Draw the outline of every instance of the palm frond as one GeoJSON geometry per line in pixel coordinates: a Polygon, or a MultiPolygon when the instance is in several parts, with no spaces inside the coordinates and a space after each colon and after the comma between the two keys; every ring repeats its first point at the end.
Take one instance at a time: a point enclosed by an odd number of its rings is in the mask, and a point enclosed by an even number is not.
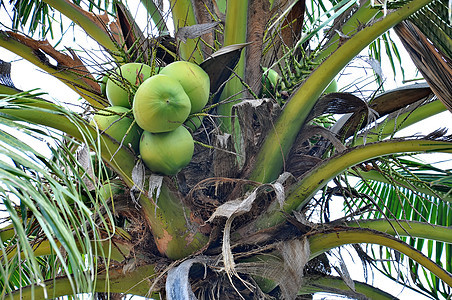
{"type": "MultiPolygon", "coordinates": [[[[388,59],[390,68],[391,68],[394,78],[396,78],[400,72],[404,81],[405,79],[405,71],[403,66],[406,62],[401,56],[398,48],[398,44],[394,40],[391,35],[391,31],[388,31],[371,44],[369,46],[369,57],[377,62],[381,66],[383,57],[385,57],[388,59]]],[[[385,79],[380,76],[383,74],[379,74],[375,69],[374,72],[378,85],[384,87],[383,83],[385,79]]]]}
{"type": "MultiPolygon", "coordinates": [[[[57,276],[67,276],[74,293],[93,291],[99,256],[108,258],[109,254],[104,252],[101,243],[103,237],[112,235],[114,228],[114,220],[105,200],[91,196],[83,170],[73,150],[64,144],[68,137],[44,127],[30,125],[2,115],[0,119],[2,130],[0,134],[0,182],[0,198],[6,212],[5,220],[10,220],[16,234],[2,237],[1,243],[2,247],[2,294],[4,295],[27,285],[34,284],[42,286],[45,279],[57,276]]],[[[8,107],[10,100],[25,100],[36,95],[19,94],[5,97],[1,100],[2,108],[8,107]]],[[[18,108],[21,105],[15,102],[14,107],[18,108]]]]}
{"type": "MultiPolygon", "coordinates": [[[[404,159],[393,158],[386,160],[381,160],[381,164],[373,165],[385,179],[380,181],[370,180],[361,181],[358,185],[358,192],[366,194],[374,200],[375,208],[364,217],[368,219],[391,218],[396,218],[402,223],[406,220],[422,222],[435,225],[448,226],[452,224],[450,216],[452,212],[452,204],[444,199],[449,199],[452,188],[452,183],[450,179],[451,170],[443,170],[430,165],[404,159]]],[[[401,272],[399,259],[394,260],[394,253],[380,248],[380,251],[370,250],[376,261],[386,261],[375,265],[389,277],[404,280],[412,280],[421,290],[434,297],[441,295],[445,297],[451,292],[450,287],[439,282],[436,277],[422,276],[420,265],[408,259],[409,272],[410,276],[401,272]]],[[[449,271],[452,258],[450,250],[451,245],[443,242],[411,237],[402,237],[402,239],[415,248],[427,254],[430,259],[449,271]]],[[[364,200],[352,203],[354,210],[370,205],[368,201],[364,200]]]]}
{"type": "Polygon", "coordinates": [[[435,0],[409,18],[409,20],[415,24],[441,52],[447,56],[452,58],[452,45],[451,41],[452,37],[452,29],[450,21],[450,13],[447,0],[435,0]]]}
{"type": "Polygon", "coordinates": [[[452,90],[452,38],[452,28],[449,23],[446,0],[437,0],[428,5],[418,12],[407,21],[405,21],[395,27],[396,32],[399,36],[404,46],[410,55],[414,63],[431,87],[434,92],[447,108],[452,112],[452,95],[450,91],[452,90]]]}
{"type": "MultiPolygon", "coordinates": [[[[55,9],[45,1],[39,0],[18,0],[8,1],[0,0],[0,6],[7,8],[12,14],[10,17],[12,24],[1,24],[7,27],[11,26],[11,29],[27,32],[31,35],[37,34],[39,36],[43,38],[49,36],[54,37],[54,30],[59,27],[60,29],[60,33],[64,33],[69,28],[73,25],[63,21],[62,15],[59,11],[55,9]]],[[[83,3],[79,0],[71,0],[70,3],[79,6],[83,5],[90,12],[94,12],[98,13],[104,11],[108,13],[113,13],[113,6],[111,1],[101,1],[91,0],[86,3],[83,3]]]]}

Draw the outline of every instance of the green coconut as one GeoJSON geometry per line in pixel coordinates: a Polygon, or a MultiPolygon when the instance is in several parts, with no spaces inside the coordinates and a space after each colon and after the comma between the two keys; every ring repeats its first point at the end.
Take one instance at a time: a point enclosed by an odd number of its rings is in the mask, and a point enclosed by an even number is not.
{"type": "Polygon", "coordinates": [[[189,131],[182,126],[172,131],[163,133],[153,133],[144,131],[141,137],[140,144],[140,154],[144,163],[151,171],[165,175],[175,175],[190,162],[194,151],[194,141],[189,131]]]}
{"type": "Polygon", "coordinates": [[[114,73],[108,78],[106,85],[106,94],[107,98],[113,106],[121,106],[131,108],[129,99],[132,100],[133,98],[133,93],[134,89],[151,76],[152,72],[152,68],[150,66],[140,63],[127,63],[116,69],[114,73]]]}
{"type": "Polygon", "coordinates": [[[265,97],[274,97],[274,93],[276,89],[281,77],[280,76],[275,70],[266,68],[263,68],[264,74],[263,72],[262,78],[262,82],[263,88],[262,92],[265,97]]]}
{"type": "Polygon", "coordinates": [[[121,117],[121,115],[127,113],[130,109],[124,107],[118,106],[112,106],[106,108],[94,116],[92,122],[95,122],[100,130],[105,131],[105,133],[115,139],[120,143],[122,142],[124,146],[128,146],[132,148],[136,153],[139,148],[139,142],[142,131],[140,127],[135,123],[133,125],[133,120],[127,116],[121,117]]]}
{"type": "Polygon", "coordinates": [[[159,74],[151,77],[141,84],[135,95],[133,105],[133,114],[138,125],[144,130],[155,133],[172,131],[184,123],[190,113],[191,105],[190,100],[183,88],[178,81],[168,76],[159,74]]]}
{"type": "Polygon", "coordinates": [[[121,194],[123,194],[125,191],[123,184],[118,180],[111,180],[103,185],[98,191],[99,197],[100,197],[104,200],[108,200],[109,199],[113,200],[114,195],[121,194]]]}
{"type": "Polygon", "coordinates": [[[177,61],[168,65],[161,69],[160,73],[171,77],[179,82],[190,99],[191,103],[191,109],[190,113],[200,112],[205,106],[209,100],[210,82],[208,74],[200,67],[194,63],[183,61],[177,61]]]}

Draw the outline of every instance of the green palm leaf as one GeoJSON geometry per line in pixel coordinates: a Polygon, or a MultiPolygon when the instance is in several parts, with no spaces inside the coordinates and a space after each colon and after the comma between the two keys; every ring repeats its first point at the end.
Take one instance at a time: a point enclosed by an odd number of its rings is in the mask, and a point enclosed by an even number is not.
{"type": "Polygon", "coordinates": [[[446,0],[436,0],[419,11],[409,18],[429,39],[439,50],[449,57],[452,57],[452,45],[451,41],[452,37],[452,31],[450,15],[450,2],[446,0]]]}
{"type": "MultiPolygon", "coordinates": [[[[452,224],[451,218],[452,212],[451,202],[445,201],[446,198],[450,199],[449,195],[452,188],[452,183],[450,179],[450,170],[444,170],[430,165],[403,159],[395,158],[391,160],[385,160],[378,166],[378,170],[381,175],[380,181],[370,180],[363,181],[358,184],[358,191],[375,199],[375,203],[380,209],[375,209],[366,216],[367,219],[392,218],[398,219],[403,224],[404,220],[417,221],[435,225],[448,226],[452,224]],[[440,199],[441,194],[445,199],[440,199]]],[[[403,240],[420,251],[427,251],[427,255],[439,265],[450,271],[452,258],[450,248],[450,244],[438,241],[427,240],[413,237],[402,237],[403,240]]],[[[410,279],[423,291],[435,297],[439,295],[447,296],[451,292],[450,287],[439,282],[435,276],[422,276],[421,267],[410,259],[408,263],[412,274],[410,279]]],[[[398,261],[390,261],[386,263],[376,264],[386,275],[392,278],[399,278],[398,261]]],[[[375,259],[380,260],[392,257],[392,253],[383,250],[379,252],[373,252],[375,259]]],[[[367,205],[368,201],[361,201],[356,203],[355,209],[367,205]]]]}
{"type": "MultiPolygon", "coordinates": [[[[38,126],[32,126],[3,114],[0,118],[2,129],[0,133],[0,198],[9,216],[15,234],[1,236],[2,250],[2,277],[3,294],[24,286],[32,284],[41,285],[46,278],[64,275],[68,277],[74,293],[94,290],[93,279],[96,275],[97,256],[109,257],[100,242],[102,235],[111,235],[114,224],[112,213],[107,209],[109,205],[102,199],[91,196],[86,180],[80,171],[82,167],[77,161],[75,153],[65,146],[64,141],[68,139],[60,133],[38,126]],[[53,262],[53,268],[45,268],[44,262],[53,262]],[[41,144],[41,147],[32,147],[31,144],[41,144]],[[47,148],[46,154],[39,150],[47,148]]],[[[11,107],[20,108],[19,100],[25,100],[36,95],[21,94],[17,96],[7,96],[2,99],[0,105],[4,108],[11,107]],[[12,99],[15,103],[11,104],[12,99]]]]}

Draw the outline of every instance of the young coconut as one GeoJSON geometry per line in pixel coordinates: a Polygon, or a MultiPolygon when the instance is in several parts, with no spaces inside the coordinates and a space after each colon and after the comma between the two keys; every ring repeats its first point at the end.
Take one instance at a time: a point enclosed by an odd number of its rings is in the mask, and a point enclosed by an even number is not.
{"type": "Polygon", "coordinates": [[[129,99],[132,100],[133,98],[131,94],[133,87],[137,87],[143,82],[150,77],[151,77],[152,69],[150,66],[140,63],[127,63],[116,69],[114,73],[108,78],[106,85],[106,94],[107,98],[113,106],[121,106],[131,108],[129,99]]]}
{"type": "Polygon", "coordinates": [[[263,68],[264,74],[263,72],[262,79],[262,83],[263,87],[262,88],[262,92],[263,96],[268,97],[275,97],[275,92],[279,83],[281,79],[280,75],[274,70],[273,69],[263,68]]]}
{"type": "Polygon", "coordinates": [[[124,194],[125,191],[124,186],[119,180],[111,180],[103,184],[100,188],[98,192],[99,197],[100,197],[104,200],[113,199],[114,196],[120,194],[124,194]]]}
{"type": "Polygon", "coordinates": [[[143,129],[150,132],[155,133],[172,131],[184,123],[190,113],[191,105],[190,100],[183,88],[177,80],[165,75],[158,74],[148,79],[142,83],[136,92],[133,103],[133,114],[138,125],[143,129]]]}
{"type": "Polygon", "coordinates": [[[168,76],[179,81],[188,97],[190,98],[191,104],[191,109],[190,113],[195,113],[201,111],[207,103],[209,99],[210,81],[208,74],[200,67],[194,63],[183,61],[177,61],[168,65],[161,69],[160,73],[168,76]]]}
{"type": "Polygon", "coordinates": [[[140,154],[144,163],[151,171],[167,175],[175,175],[190,162],[194,151],[194,141],[189,131],[182,126],[172,131],[163,133],[153,133],[144,131],[141,137],[140,144],[140,154]]]}
{"type": "Polygon", "coordinates": [[[130,117],[121,117],[121,115],[127,113],[130,109],[124,107],[118,106],[112,106],[106,108],[98,114],[94,115],[92,122],[92,124],[96,123],[99,129],[103,131],[116,140],[120,143],[122,142],[124,146],[129,147],[129,146],[136,152],[138,151],[140,138],[142,131],[140,127],[136,123],[132,125],[133,121],[130,117]]]}

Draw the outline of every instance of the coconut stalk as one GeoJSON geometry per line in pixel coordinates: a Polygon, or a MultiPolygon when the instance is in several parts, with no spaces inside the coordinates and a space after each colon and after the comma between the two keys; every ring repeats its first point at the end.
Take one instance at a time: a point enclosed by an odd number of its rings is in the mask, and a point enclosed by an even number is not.
{"type": "Polygon", "coordinates": [[[364,26],[372,20],[382,16],[381,12],[378,8],[372,7],[372,1],[369,0],[364,3],[360,5],[359,9],[351,15],[340,29],[340,34],[336,32],[328,42],[328,46],[319,53],[315,58],[316,61],[321,61],[326,58],[332,53],[340,47],[340,40],[352,36],[358,32],[360,26],[364,26]]]}
{"type": "Polygon", "coordinates": [[[249,179],[260,182],[265,183],[275,180],[280,173],[284,166],[284,161],[298,133],[302,127],[309,113],[321,94],[340,71],[357,55],[369,44],[379,36],[430,2],[432,0],[420,0],[406,4],[399,9],[389,14],[382,19],[363,29],[350,38],[324,61],[297,90],[292,96],[286,105],[273,130],[269,133],[263,146],[257,156],[255,166],[249,179]]]}
{"type": "Polygon", "coordinates": [[[299,292],[299,295],[307,294],[311,294],[319,292],[330,292],[336,294],[340,294],[351,298],[366,297],[365,299],[378,299],[385,300],[383,299],[393,300],[394,296],[368,284],[356,281],[353,281],[354,286],[355,290],[353,292],[350,288],[345,282],[343,278],[339,277],[324,275],[312,275],[303,277],[305,283],[299,292]]]}
{"type": "MultiPolygon", "coordinates": [[[[102,248],[98,254],[105,254],[103,255],[97,255],[103,257],[107,259],[114,260],[119,262],[123,261],[125,257],[129,255],[132,247],[129,245],[118,243],[115,242],[113,246],[110,240],[106,241],[96,242],[98,246],[99,243],[102,248]]],[[[36,257],[50,255],[54,254],[55,249],[53,245],[47,240],[41,242],[36,246],[32,247],[33,251],[33,255],[36,257]]],[[[8,252],[7,259],[9,260],[14,258],[17,254],[17,249],[15,248],[8,252]]],[[[55,242],[58,249],[63,245],[58,241],[55,242]]],[[[26,258],[22,252],[20,254],[21,260],[26,258]]],[[[95,243],[92,243],[92,247],[95,248],[96,247],[95,243]]],[[[4,243],[7,240],[1,239],[4,243]]]]}
{"type": "Polygon", "coordinates": [[[334,248],[348,244],[361,244],[359,243],[375,244],[388,247],[404,254],[426,268],[451,287],[452,285],[452,274],[443,269],[419,251],[405,243],[385,233],[369,229],[353,228],[345,228],[337,229],[337,228],[327,232],[315,233],[309,236],[308,237],[311,252],[310,257],[311,259],[334,248]]]}
{"type": "Polygon", "coordinates": [[[75,115],[67,115],[59,106],[47,101],[28,99],[24,100],[10,101],[21,105],[21,108],[0,108],[0,111],[5,114],[16,118],[19,120],[46,126],[62,131],[77,139],[94,145],[95,141],[99,138],[103,141],[100,145],[103,159],[122,177],[128,186],[134,186],[130,175],[134,166],[134,156],[132,152],[121,146],[115,141],[105,135],[98,136],[97,130],[75,115]]]}
{"type": "MultiPolygon", "coordinates": [[[[358,222],[347,222],[343,224],[350,227],[343,227],[338,225],[332,226],[321,231],[315,231],[305,234],[308,238],[310,250],[309,260],[333,248],[347,244],[360,243],[376,244],[386,246],[397,250],[404,249],[401,252],[414,259],[424,266],[435,270],[437,275],[444,275],[442,279],[448,280],[452,279],[451,274],[441,268],[418,251],[395,237],[402,236],[408,236],[414,238],[426,238],[445,242],[449,243],[452,242],[451,228],[443,226],[434,225],[426,223],[413,221],[405,221],[401,222],[394,220],[381,219],[379,220],[361,220],[358,222]],[[371,239],[374,234],[378,237],[375,239],[371,239]],[[437,232],[432,234],[432,230],[437,232]]],[[[337,288],[340,282],[332,283],[322,279],[325,276],[315,277],[304,277],[304,284],[300,289],[299,293],[303,294],[313,292],[318,292],[320,283],[325,292],[328,288],[337,288]]],[[[242,263],[259,263],[266,262],[272,269],[281,264],[282,259],[279,252],[275,251],[264,255],[258,255],[242,260],[238,260],[238,266],[242,263]]],[[[370,286],[365,285],[355,291],[372,298],[372,295],[384,295],[388,296],[388,294],[380,290],[370,286]]],[[[257,276],[256,281],[265,288],[272,290],[277,284],[274,277],[264,278],[257,276]]],[[[341,285],[348,288],[341,290],[345,291],[349,289],[341,278],[341,285]]],[[[257,273],[265,274],[265,270],[257,273]]],[[[354,284],[360,285],[359,281],[354,284]]],[[[251,273],[253,276],[258,274],[251,273]]],[[[343,294],[339,291],[335,291],[338,293],[343,294]]]]}
{"type": "Polygon", "coordinates": [[[440,241],[452,244],[452,228],[444,226],[437,225],[416,221],[405,220],[401,221],[384,219],[374,219],[372,220],[363,220],[350,222],[346,222],[346,225],[352,227],[366,228],[386,233],[395,236],[405,236],[440,241]]]}
{"type": "MultiPolygon", "coordinates": [[[[221,129],[225,132],[232,133],[231,115],[232,111],[232,106],[242,99],[243,95],[241,92],[244,88],[242,83],[239,78],[244,79],[245,75],[245,53],[242,52],[238,63],[234,71],[237,76],[232,76],[225,86],[221,96],[220,100],[227,102],[220,105],[217,110],[218,114],[223,117],[220,119],[221,125],[221,129]]],[[[224,34],[224,46],[245,43],[247,38],[247,20],[248,0],[228,0],[226,6],[226,16],[224,34]]]]}
{"type": "Polygon", "coordinates": [[[90,103],[94,107],[100,108],[106,106],[107,102],[99,96],[100,92],[100,86],[73,52],[71,57],[56,50],[46,41],[37,41],[13,32],[0,31],[0,46],[16,54],[42,69],[58,79],[90,103]],[[53,65],[45,58],[45,54],[49,55],[58,62],[58,66],[53,65]]]}

